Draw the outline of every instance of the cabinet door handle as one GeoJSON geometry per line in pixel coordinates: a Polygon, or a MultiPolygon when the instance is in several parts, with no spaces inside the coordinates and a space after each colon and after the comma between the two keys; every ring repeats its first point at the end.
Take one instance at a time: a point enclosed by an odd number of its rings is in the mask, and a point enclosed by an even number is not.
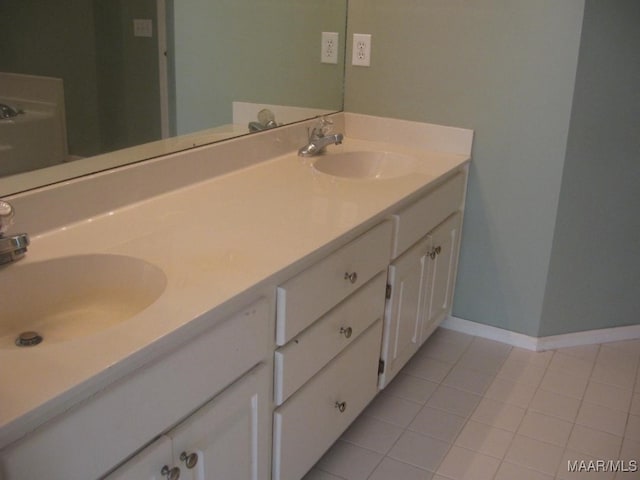
{"type": "Polygon", "coordinates": [[[346,272],[343,279],[348,280],[353,284],[356,283],[357,279],[357,273],[355,272],[351,272],[353,273],[346,272]]]}
{"type": "Polygon", "coordinates": [[[189,454],[183,451],[180,456],[180,460],[183,461],[188,469],[192,469],[197,465],[198,459],[198,454],[194,452],[189,454]]]}
{"type": "Polygon", "coordinates": [[[353,333],[352,327],[341,327],[339,333],[343,335],[344,335],[344,337],[348,339],[352,336],[352,331],[353,333]]]}
{"type": "Polygon", "coordinates": [[[168,480],[178,480],[180,477],[180,469],[179,467],[175,467],[171,468],[169,466],[165,465],[164,465],[161,470],[161,475],[165,476],[168,480]]]}
{"type": "Polygon", "coordinates": [[[336,401],[335,404],[335,408],[337,408],[341,413],[345,412],[347,406],[346,402],[340,402],[336,401]]]}

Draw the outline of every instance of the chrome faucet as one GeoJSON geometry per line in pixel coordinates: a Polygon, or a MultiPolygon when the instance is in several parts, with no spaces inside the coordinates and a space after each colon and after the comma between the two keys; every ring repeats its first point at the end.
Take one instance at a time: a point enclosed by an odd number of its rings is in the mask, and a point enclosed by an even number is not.
{"type": "Polygon", "coordinates": [[[278,125],[275,120],[275,116],[271,110],[267,109],[261,109],[257,115],[258,121],[253,121],[249,122],[248,127],[250,132],[255,132],[273,128],[277,127],[278,125]]]}
{"type": "Polygon", "coordinates": [[[21,111],[15,109],[8,105],[0,103],[0,119],[6,119],[15,117],[21,113],[21,111]]]}
{"type": "Polygon", "coordinates": [[[338,145],[342,143],[344,137],[342,133],[333,134],[329,134],[334,123],[324,117],[320,117],[318,124],[309,131],[308,144],[300,148],[298,151],[298,156],[309,157],[322,153],[328,145],[333,144],[338,145]]]}
{"type": "Polygon", "coordinates": [[[12,206],[7,202],[0,200],[0,265],[10,263],[21,259],[25,254],[30,243],[28,234],[24,233],[9,236],[5,236],[5,234],[13,222],[14,210],[12,206]]]}

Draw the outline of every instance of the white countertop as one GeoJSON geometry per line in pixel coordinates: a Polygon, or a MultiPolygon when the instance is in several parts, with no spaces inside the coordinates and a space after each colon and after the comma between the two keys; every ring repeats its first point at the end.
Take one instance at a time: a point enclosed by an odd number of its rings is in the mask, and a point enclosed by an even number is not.
{"type": "Polygon", "coordinates": [[[351,138],[348,127],[343,145],[329,147],[331,152],[346,150],[381,150],[408,153],[419,159],[420,167],[410,175],[384,180],[351,180],[328,176],[314,170],[311,165],[315,158],[302,159],[295,152],[149,199],[33,237],[27,257],[4,270],[15,269],[43,259],[87,253],[116,253],[141,258],[161,268],[167,277],[166,289],[156,302],[131,319],[87,337],[25,349],[0,349],[0,449],[69,407],[188,339],[194,320],[213,310],[224,312],[229,303],[249,301],[258,297],[260,288],[283,281],[293,269],[315,252],[332,248],[349,236],[355,236],[387,216],[390,210],[468,161],[469,153],[443,153],[351,138]]]}

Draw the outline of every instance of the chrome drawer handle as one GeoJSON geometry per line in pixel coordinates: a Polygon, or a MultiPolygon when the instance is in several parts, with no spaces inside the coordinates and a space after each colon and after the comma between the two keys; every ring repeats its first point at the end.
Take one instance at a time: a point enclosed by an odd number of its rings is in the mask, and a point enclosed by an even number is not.
{"type": "Polygon", "coordinates": [[[341,327],[339,333],[343,335],[344,335],[345,338],[349,339],[352,335],[353,332],[352,327],[341,327]]]}
{"type": "Polygon", "coordinates": [[[165,476],[168,480],[178,480],[180,477],[180,469],[179,467],[169,468],[170,467],[166,465],[162,467],[161,471],[161,475],[165,476]]]}
{"type": "Polygon", "coordinates": [[[353,284],[357,281],[357,273],[355,272],[351,272],[353,273],[346,272],[343,279],[351,281],[349,282],[353,284]]]}
{"type": "Polygon", "coordinates": [[[335,404],[335,408],[337,408],[341,413],[345,412],[347,406],[346,402],[340,402],[336,401],[335,404]]]}
{"type": "Polygon", "coordinates": [[[194,452],[195,453],[187,454],[186,452],[182,452],[180,456],[180,460],[183,461],[188,469],[192,469],[197,465],[198,459],[198,454],[194,452]]]}

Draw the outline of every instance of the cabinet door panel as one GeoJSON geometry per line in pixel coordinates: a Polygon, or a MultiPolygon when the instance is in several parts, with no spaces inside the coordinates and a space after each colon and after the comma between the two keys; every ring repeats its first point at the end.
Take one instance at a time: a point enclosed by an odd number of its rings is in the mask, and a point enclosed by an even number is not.
{"type": "Polygon", "coordinates": [[[388,281],[391,286],[391,295],[385,307],[385,322],[381,357],[386,365],[379,379],[379,387],[382,388],[391,381],[402,367],[418,349],[424,308],[425,272],[427,266],[427,253],[430,248],[431,239],[425,238],[405,253],[389,267],[388,281]]]}
{"type": "Polygon", "coordinates": [[[428,290],[426,313],[422,326],[421,343],[423,343],[443,319],[451,306],[457,264],[459,239],[461,219],[461,215],[457,213],[438,226],[430,235],[433,248],[439,252],[433,260],[429,259],[430,264],[428,275],[427,292],[428,290]]]}
{"type": "Polygon", "coordinates": [[[192,480],[219,479],[257,480],[268,478],[270,466],[268,451],[270,438],[270,417],[268,409],[269,376],[265,367],[261,366],[243,377],[198,411],[169,434],[173,441],[173,463],[180,466],[182,479],[192,480]],[[188,455],[195,453],[198,457],[197,463],[192,468],[188,468],[181,456],[183,452],[188,455]]]}

